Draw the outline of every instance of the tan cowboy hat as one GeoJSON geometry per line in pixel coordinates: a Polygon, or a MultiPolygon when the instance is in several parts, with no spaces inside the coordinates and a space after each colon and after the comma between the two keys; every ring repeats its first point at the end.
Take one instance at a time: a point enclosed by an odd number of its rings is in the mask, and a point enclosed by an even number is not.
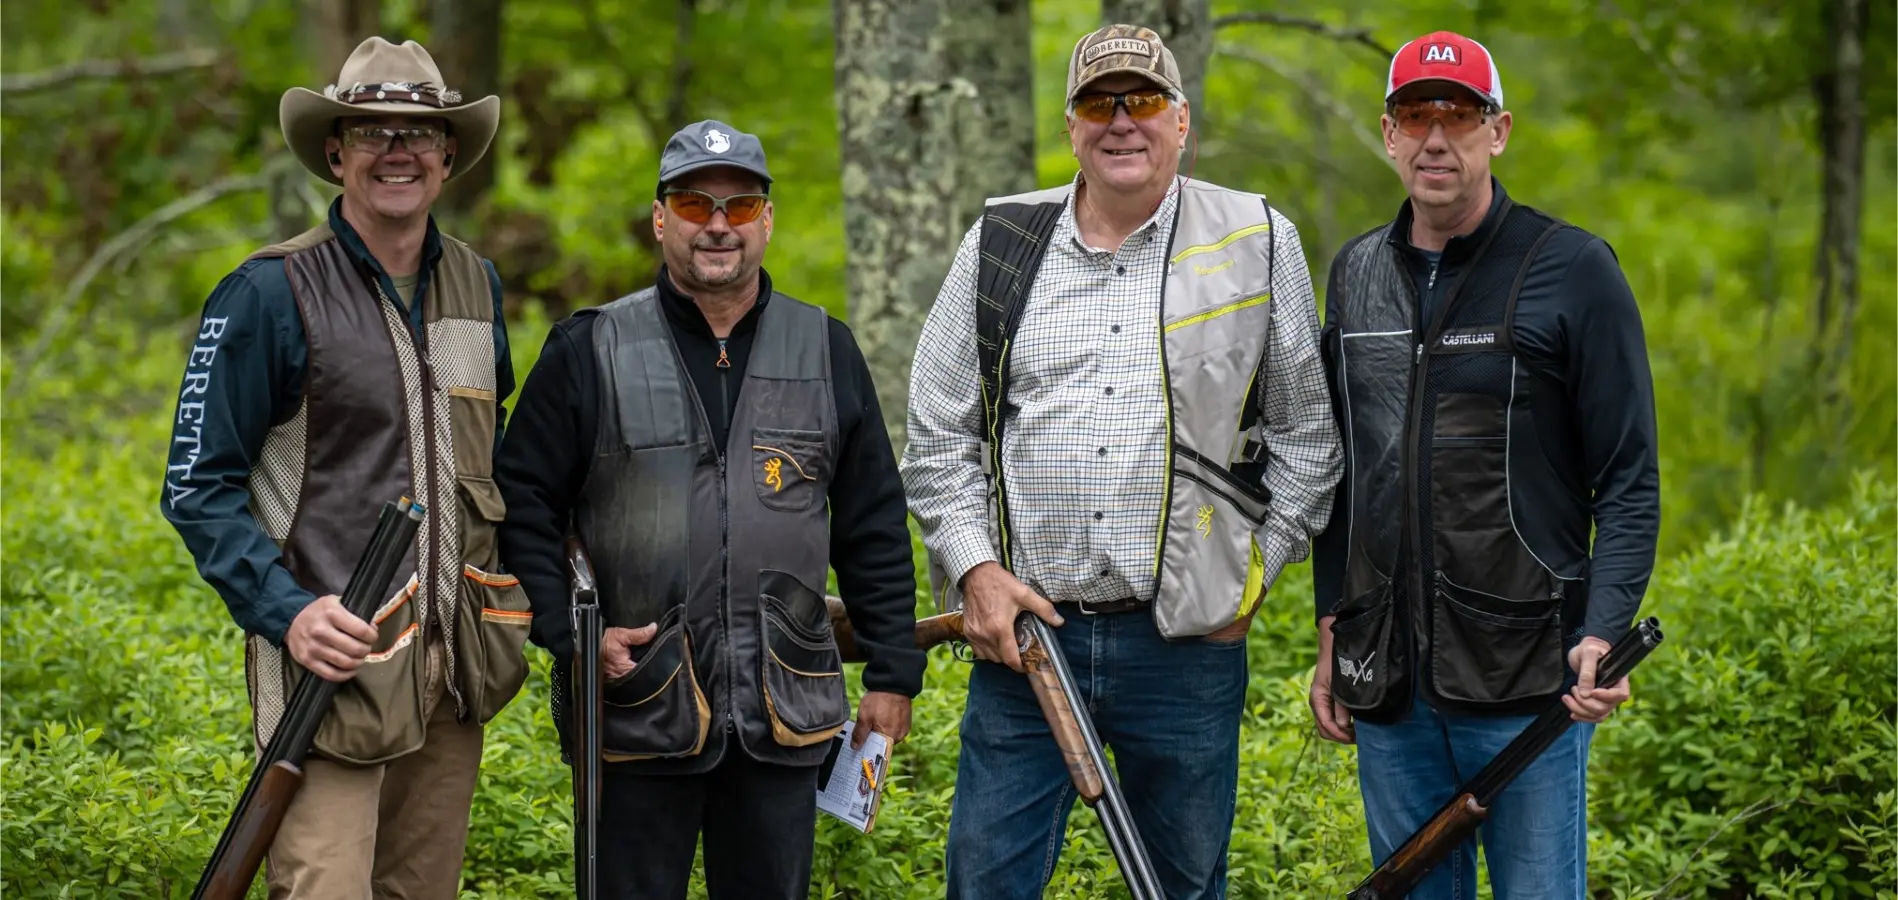
{"type": "Polygon", "coordinates": [[[487,152],[498,126],[500,99],[491,95],[473,103],[461,104],[459,92],[445,88],[439,69],[426,50],[414,40],[395,45],[380,37],[370,37],[359,45],[345,61],[336,80],[320,94],[301,87],[289,88],[280,100],[280,125],[288,146],[308,170],[334,185],[343,183],[333,173],[323,148],[335,119],[348,116],[421,115],[447,119],[457,140],[457,154],[446,178],[450,180],[469,170],[487,152]]]}

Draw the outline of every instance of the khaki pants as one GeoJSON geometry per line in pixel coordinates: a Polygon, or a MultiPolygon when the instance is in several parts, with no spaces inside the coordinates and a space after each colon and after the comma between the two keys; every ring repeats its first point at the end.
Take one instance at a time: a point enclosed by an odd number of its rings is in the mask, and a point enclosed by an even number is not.
{"type": "Polygon", "coordinates": [[[480,726],[455,722],[455,704],[443,688],[442,644],[436,636],[426,642],[429,656],[425,703],[430,711],[426,742],[418,751],[384,764],[369,766],[344,765],[312,756],[306,760],[303,786],[290,806],[266,859],[270,900],[424,900],[457,897],[472,800],[482,753],[483,732],[480,726]]]}

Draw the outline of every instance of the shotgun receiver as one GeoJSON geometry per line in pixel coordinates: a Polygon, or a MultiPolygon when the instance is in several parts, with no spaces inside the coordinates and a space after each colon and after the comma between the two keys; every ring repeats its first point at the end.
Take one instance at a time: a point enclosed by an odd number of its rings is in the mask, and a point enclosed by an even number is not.
{"type": "MultiPolygon", "coordinates": [[[[1499,794],[1574,723],[1567,708],[1559,699],[1539,716],[1368,877],[1347,895],[1347,900],[1396,900],[1407,896],[1433,868],[1476,832],[1499,794]]],[[[1664,639],[1657,618],[1649,617],[1637,622],[1598,662],[1596,684],[1606,686],[1619,682],[1664,639]]]]}
{"type": "Polygon", "coordinates": [[[572,776],[574,799],[575,881],[577,900],[593,900],[597,895],[597,832],[603,758],[601,724],[603,696],[601,646],[603,632],[594,574],[584,547],[577,537],[568,537],[564,546],[571,579],[572,604],[570,611],[573,640],[574,751],[572,776]]]}
{"type": "MultiPolygon", "coordinates": [[[[1015,622],[1018,648],[1031,685],[1081,799],[1099,814],[1133,900],[1157,900],[1163,896],[1157,879],[1082,699],[1051,629],[1034,614],[1024,611],[1015,622]]],[[[918,620],[915,627],[915,644],[920,650],[963,639],[963,613],[959,610],[918,620]]],[[[845,663],[866,661],[856,645],[846,609],[839,597],[826,597],[835,642],[845,663]]]]}
{"type": "MultiPolygon", "coordinates": [[[[340,684],[306,672],[298,683],[193,892],[193,900],[240,900],[247,894],[287,810],[302,787],[304,762],[318,729],[330,709],[340,684]]],[[[371,620],[412,543],[426,510],[405,496],[396,502],[385,503],[372,536],[341,596],[341,605],[351,614],[367,622],[371,620]]]]}

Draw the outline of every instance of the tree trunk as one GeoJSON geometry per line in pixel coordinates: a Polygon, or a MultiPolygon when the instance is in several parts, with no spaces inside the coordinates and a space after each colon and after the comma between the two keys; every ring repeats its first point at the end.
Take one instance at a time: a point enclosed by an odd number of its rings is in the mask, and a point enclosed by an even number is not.
{"type": "MultiPolygon", "coordinates": [[[[474,102],[484,97],[500,94],[503,69],[501,31],[503,0],[434,0],[430,52],[441,70],[446,86],[460,91],[464,102],[474,102]]],[[[440,199],[450,219],[465,219],[474,214],[495,182],[495,162],[502,154],[493,145],[483,157],[444,188],[440,199]]]]}
{"type": "MultiPolygon", "coordinates": [[[[1102,0],[1103,24],[1123,23],[1151,28],[1160,35],[1178,63],[1191,111],[1194,130],[1202,133],[1209,120],[1203,117],[1201,103],[1206,70],[1212,46],[1212,27],[1208,0],[1102,0]]],[[[1181,160],[1184,166],[1190,157],[1181,160]]]]}
{"type": "Polygon", "coordinates": [[[334,79],[351,52],[364,40],[382,31],[382,14],[380,0],[305,0],[305,17],[315,25],[305,30],[305,35],[314,42],[313,51],[320,83],[327,84],[334,79]]]}
{"type": "Polygon", "coordinates": [[[1866,0],[1833,0],[1826,9],[1833,56],[1829,67],[1814,84],[1820,110],[1819,125],[1823,153],[1822,224],[1817,256],[1818,295],[1815,311],[1816,339],[1819,348],[1829,347],[1834,374],[1841,372],[1850,352],[1852,329],[1858,302],[1858,264],[1866,134],[1863,80],[1866,0]]]}
{"type": "Polygon", "coordinates": [[[947,26],[944,54],[951,73],[974,92],[973,102],[962,105],[957,130],[959,173],[953,189],[955,222],[966,229],[981,213],[986,198],[1031,191],[1037,187],[1036,171],[1032,29],[1029,0],[964,0],[947,26]]]}
{"type": "Polygon", "coordinates": [[[939,289],[963,226],[957,225],[957,120],[968,91],[953,79],[944,58],[942,0],[834,0],[836,66],[851,322],[875,381],[885,423],[899,456],[906,444],[907,389],[911,361],[921,324],[939,289]]]}

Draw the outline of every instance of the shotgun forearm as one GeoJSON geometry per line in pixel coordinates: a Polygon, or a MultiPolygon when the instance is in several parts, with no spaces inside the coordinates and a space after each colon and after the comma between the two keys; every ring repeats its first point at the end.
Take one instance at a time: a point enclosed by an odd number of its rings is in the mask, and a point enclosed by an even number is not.
{"type": "MultiPolygon", "coordinates": [[[[1574,723],[1566,706],[1557,699],[1465,784],[1458,786],[1458,793],[1367,878],[1347,895],[1348,900],[1393,900],[1404,896],[1447,856],[1474,833],[1501,792],[1574,723]]],[[[1596,684],[1611,685],[1624,678],[1664,640],[1657,618],[1648,617],[1636,622],[1598,663],[1596,684]]]]}
{"type": "MultiPolygon", "coordinates": [[[[238,900],[245,896],[302,781],[302,764],[340,686],[307,671],[294,689],[193,891],[193,900],[238,900]]],[[[345,612],[371,623],[377,606],[387,599],[386,591],[393,581],[426,513],[425,506],[406,497],[384,504],[375,528],[339,600],[345,612]]]]}
{"type": "Polygon", "coordinates": [[[1049,656],[1049,649],[1031,636],[1020,648],[1021,658],[1031,686],[1081,799],[1090,806],[1095,806],[1105,791],[1102,772],[1095,764],[1092,750],[1077,718],[1073,704],[1079,699],[1069,697],[1049,656]]]}
{"type": "Polygon", "coordinates": [[[1478,805],[1473,795],[1463,792],[1451,800],[1368,877],[1347,895],[1348,900],[1395,900],[1406,896],[1436,865],[1476,832],[1488,810],[1478,805]]]}
{"type": "Polygon", "coordinates": [[[251,803],[241,809],[232,824],[232,840],[229,853],[215,859],[205,874],[199,895],[204,900],[244,900],[288,808],[302,786],[302,772],[295,764],[281,760],[263,771],[251,803]]]}

